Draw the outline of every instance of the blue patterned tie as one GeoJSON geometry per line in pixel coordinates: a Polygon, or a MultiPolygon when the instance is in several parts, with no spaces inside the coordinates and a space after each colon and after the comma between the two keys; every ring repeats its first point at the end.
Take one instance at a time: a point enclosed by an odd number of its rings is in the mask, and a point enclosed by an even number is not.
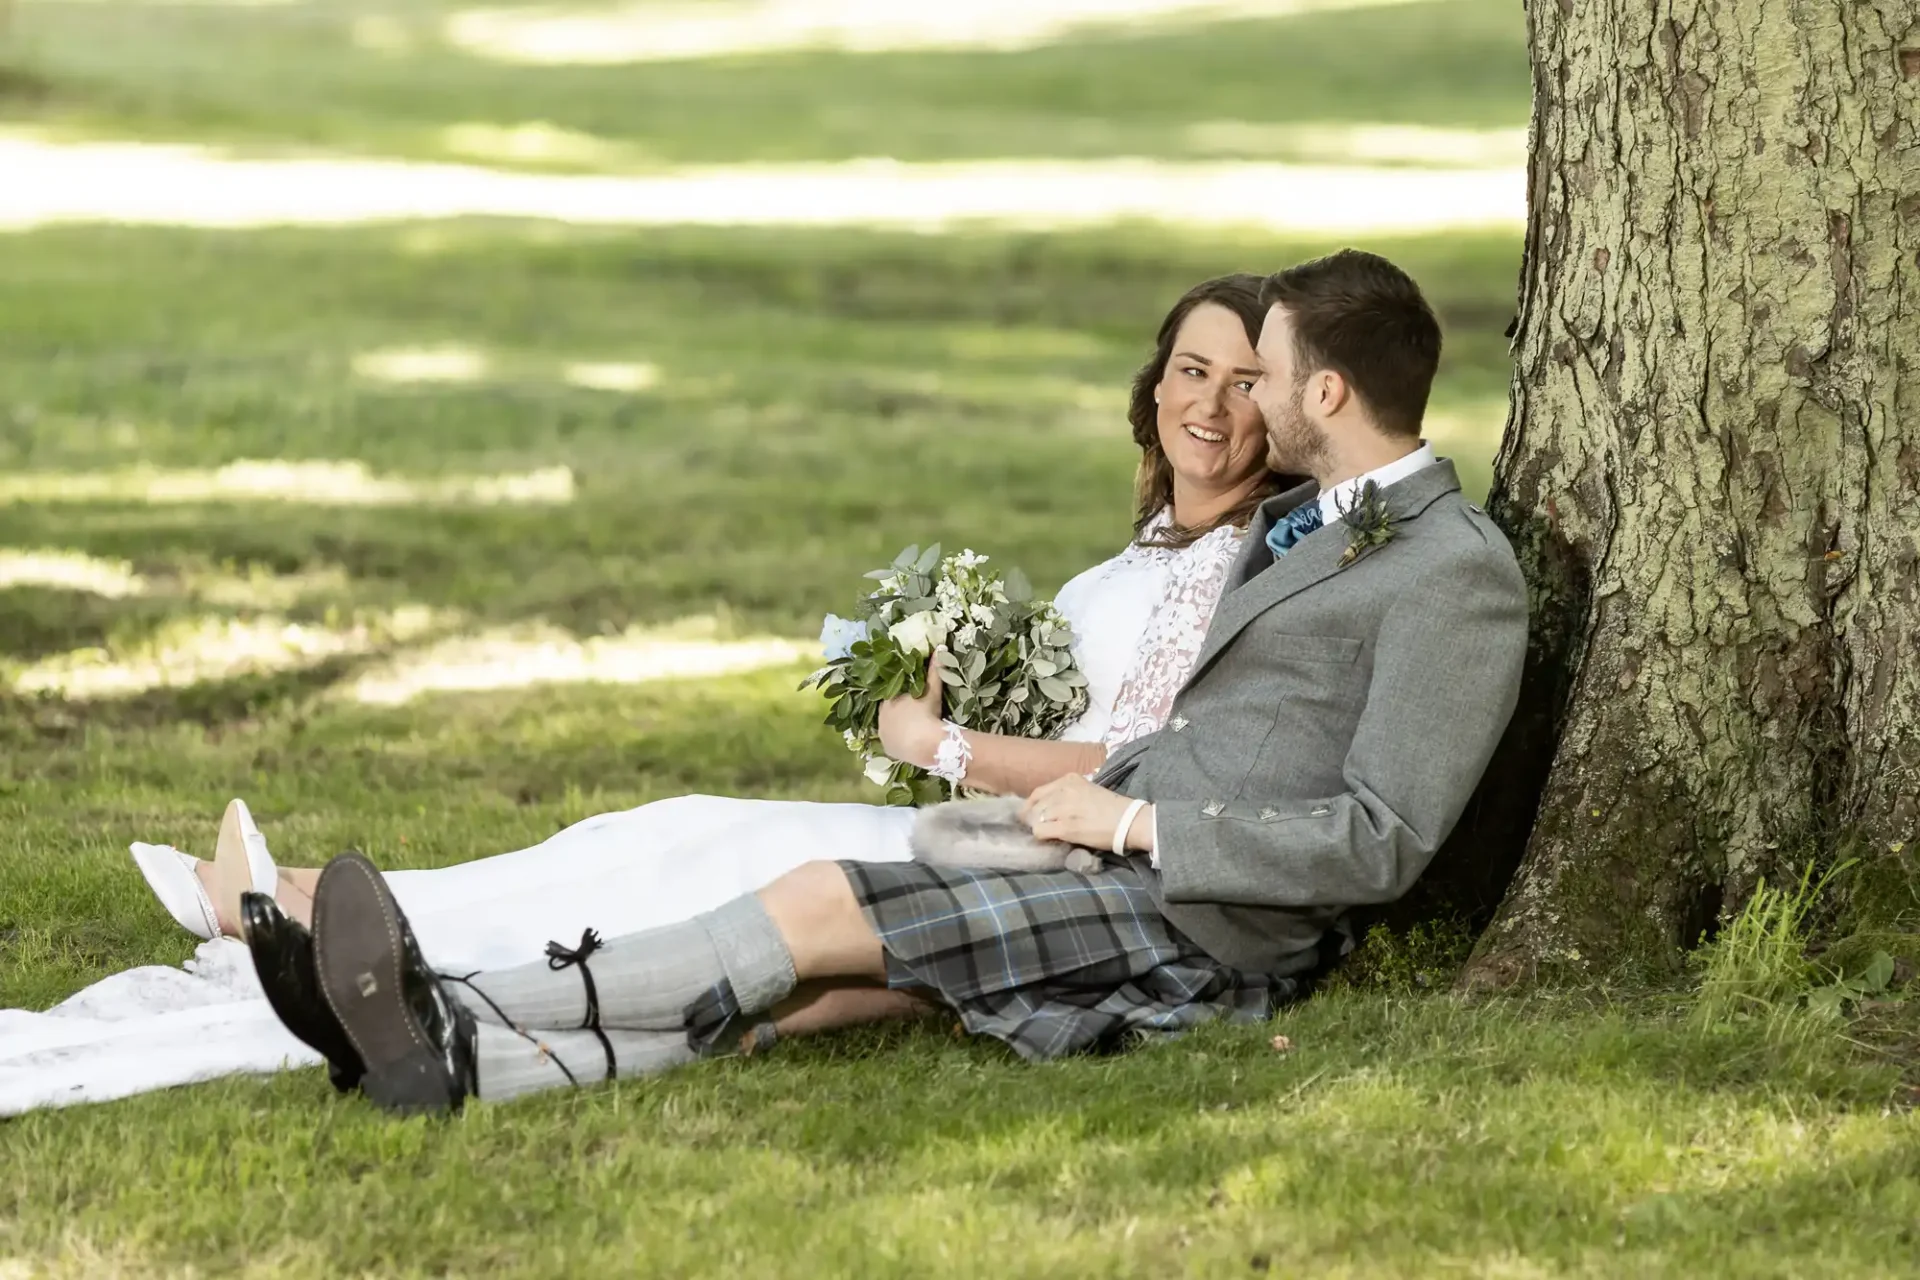
{"type": "Polygon", "coordinates": [[[1282,557],[1303,537],[1322,527],[1323,517],[1320,504],[1317,499],[1310,499],[1296,508],[1267,534],[1267,545],[1276,558],[1282,557]]]}

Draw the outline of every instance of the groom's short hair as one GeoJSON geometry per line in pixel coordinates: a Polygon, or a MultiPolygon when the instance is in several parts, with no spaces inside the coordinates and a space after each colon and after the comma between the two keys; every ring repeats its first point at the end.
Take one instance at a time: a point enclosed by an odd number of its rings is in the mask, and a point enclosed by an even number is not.
{"type": "Polygon", "coordinates": [[[1349,248],[1268,276],[1260,292],[1263,311],[1282,306],[1291,320],[1297,372],[1301,378],[1314,368],[1339,372],[1363,402],[1382,431],[1418,438],[1441,351],[1441,332],[1434,314],[1411,277],[1383,257],[1349,248]]]}

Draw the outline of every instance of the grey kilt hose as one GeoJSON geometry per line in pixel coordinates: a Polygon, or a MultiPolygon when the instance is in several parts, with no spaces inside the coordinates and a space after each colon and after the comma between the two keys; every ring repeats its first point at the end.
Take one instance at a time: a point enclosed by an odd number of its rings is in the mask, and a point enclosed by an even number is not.
{"type": "Polygon", "coordinates": [[[968,1031],[1001,1039],[1027,1060],[1042,1060],[1082,1050],[1115,1048],[1157,1034],[1174,1034],[1215,1018],[1258,1021],[1299,991],[1295,980],[1242,973],[1213,959],[1164,919],[1145,881],[1152,869],[1114,862],[1095,875],[1066,872],[1016,873],[904,863],[842,862],[853,892],[884,950],[890,988],[929,990],[957,1011],[968,1031]]]}

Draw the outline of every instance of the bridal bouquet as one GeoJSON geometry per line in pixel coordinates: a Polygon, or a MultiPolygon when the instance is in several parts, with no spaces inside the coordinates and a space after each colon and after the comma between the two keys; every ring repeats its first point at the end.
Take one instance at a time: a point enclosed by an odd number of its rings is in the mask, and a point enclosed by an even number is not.
{"type": "Polygon", "coordinates": [[[862,757],[866,778],[885,788],[888,804],[931,804],[950,798],[950,784],[911,764],[887,758],[877,735],[880,704],[901,694],[925,695],[928,658],[939,654],[945,717],[970,730],[1034,738],[1055,738],[1087,708],[1087,683],[1071,654],[1072,629],[1050,602],[1033,600],[1031,587],[1016,568],[1003,576],[987,567],[988,558],[968,550],[943,559],[938,544],[924,550],[910,546],[888,567],[865,575],[878,585],[858,602],[853,619],[827,615],[821,638],[827,663],[801,685],[822,690],[830,703],[825,723],[840,731],[849,749],[862,757]]]}

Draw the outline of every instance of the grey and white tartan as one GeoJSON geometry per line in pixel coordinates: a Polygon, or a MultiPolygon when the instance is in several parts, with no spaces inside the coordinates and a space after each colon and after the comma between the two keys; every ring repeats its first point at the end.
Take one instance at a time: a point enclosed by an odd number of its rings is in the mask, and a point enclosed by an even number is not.
{"type": "Polygon", "coordinates": [[[998,1037],[1027,1060],[1042,1060],[1078,1051],[1119,1047],[1129,1040],[1176,1033],[1216,1018],[1257,1022],[1297,991],[1293,980],[1241,973],[1213,959],[1161,916],[1137,866],[1112,863],[1095,875],[1066,872],[1019,873],[901,863],[842,862],[854,893],[885,951],[890,988],[929,989],[957,1011],[968,1031],[998,1037]]]}

